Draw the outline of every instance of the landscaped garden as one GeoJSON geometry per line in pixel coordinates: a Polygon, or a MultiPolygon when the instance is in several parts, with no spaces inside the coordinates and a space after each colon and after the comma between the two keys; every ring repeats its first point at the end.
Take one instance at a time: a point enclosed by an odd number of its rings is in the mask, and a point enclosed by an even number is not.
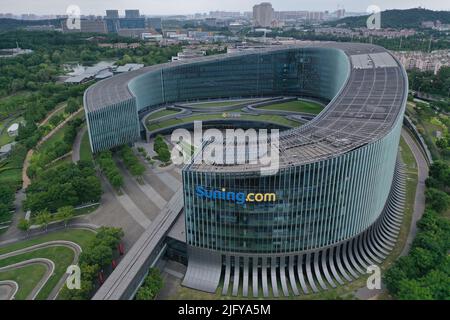
{"type": "Polygon", "coordinates": [[[315,102],[303,100],[295,100],[293,101],[285,102],[281,103],[277,103],[261,107],[258,109],[271,110],[278,110],[294,112],[300,112],[307,113],[316,114],[320,113],[323,109],[323,105],[315,102]]]}
{"type": "MultiPolygon", "coordinates": [[[[53,273],[37,295],[36,299],[46,299],[57,285],[59,281],[66,271],[67,267],[73,262],[75,253],[72,249],[64,246],[50,246],[52,247],[41,248],[2,259],[0,257],[0,268],[13,264],[35,258],[44,258],[54,262],[55,268],[53,273]]],[[[79,245],[84,251],[95,237],[95,233],[91,231],[79,229],[67,229],[67,230],[50,233],[39,237],[19,242],[6,246],[0,248],[0,255],[31,247],[31,246],[57,240],[64,240],[73,242],[79,245]]],[[[0,280],[12,280],[17,282],[20,287],[14,299],[21,300],[26,299],[42,278],[46,272],[46,266],[38,264],[34,264],[7,271],[0,272],[0,280]]]]}

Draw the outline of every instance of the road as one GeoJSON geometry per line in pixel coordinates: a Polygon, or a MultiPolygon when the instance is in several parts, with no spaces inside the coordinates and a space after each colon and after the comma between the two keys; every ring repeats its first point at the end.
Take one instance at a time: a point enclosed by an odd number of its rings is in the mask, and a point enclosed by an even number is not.
{"type": "Polygon", "coordinates": [[[418,180],[415,197],[414,207],[410,229],[406,243],[401,253],[402,256],[406,255],[409,251],[412,243],[417,233],[417,227],[416,223],[422,217],[425,207],[425,182],[428,176],[428,165],[426,160],[415,141],[408,132],[404,129],[402,129],[402,135],[406,143],[407,143],[413,154],[417,164],[418,174],[418,180]]]}
{"type": "Polygon", "coordinates": [[[73,145],[72,160],[74,163],[80,160],[80,152],[81,142],[84,134],[87,130],[87,128],[85,125],[78,133],[76,137],[73,145]]]}
{"type": "MultiPolygon", "coordinates": [[[[26,260],[0,268],[0,271],[9,271],[22,268],[28,266],[38,264],[45,266],[46,271],[44,275],[30,293],[27,297],[27,300],[34,300],[50,278],[54,274],[55,268],[55,262],[45,258],[35,258],[26,260]]],[[[65,247],[71,249],[74,253],[72,264],[77,264],[79,256],[82,250],[78,244],[70,241],[60,240],[56,240],[38,244],[0,255],[0,260],[9,258],[38,250],[55,247],[65,247]]],[[[48,299],[53,300],[56,298],[67,277],[66,273],[58,283],[49,295],[48,299]]]]}

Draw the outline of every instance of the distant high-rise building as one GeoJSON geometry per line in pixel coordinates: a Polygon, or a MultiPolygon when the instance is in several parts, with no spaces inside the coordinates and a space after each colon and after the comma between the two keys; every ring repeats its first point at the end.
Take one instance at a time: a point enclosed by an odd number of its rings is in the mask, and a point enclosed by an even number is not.
{"type": "Polygon", "coordinates": [[[131,10],[125,10],[125,18],[120,18],[119,21],[119,29],[144,29],[145,27],[145,18],[140,16],[139,10],[135,9],[131,10]]]}
{"type": "Polygon", "coordinates": [[[149,18],[147,19],[147,23],[148,27],[159,31],[162,29],[162,19],[158,17],[152,17],[154,18],[149,18]]]}
{"type": "Polygon", "coordinates": [[[324,20],[324,12],[315,11],[312,11],[308,12],[308,20],[313,21],[315,22],[324,20]]]}
{"type": "Polygon", "coordinates": [[[272,22],[274,18],[274,10],[272,7],[271,3],[265,2],[262,3],[254,6],[253,9],[253,25],[257,27],[271,27],[272,22]]]}
{"type": "Polygon", "coordinates": [[[106,24],[106,21],[101,19],[81,19],[80,22],[80,29],[68,29],[67,24],[63,20],[61,24],[63,32],[67,33],[68,32],[75,32],[96,33],[106,33],[108,32],[106,24]]]}
{"type": "Polygon", "coordinates": [[[118,10],[106,10],[106,15],[105,19],[118,19],[119,17],[119,15],[118,10]]]}
{"type": "Polygon", "coordinates": [[[105,23],[107,27],[108,32],[111,33],[117,33],[119,26],[119,14],[118,10],[106,10],[105,23]]]}
{"type": "Polygon", "coordinates": [[[119,28],[122,29],[141,29],[145,28],[145,18],[122,18],[120,19],[119,20],[119,28]]]}
{"type": "Polygon", "coordinates": [[[140,18],[140,15],[139,10],[135,9],[131,10],[125,10],[125,18],[140,18]]]}
{"type": "Polygon", "coordinates": [[[123,29],[145,29],[145,18],[141,18],[140,15],[139,10],[125,10],[125,17],[120,19],[118,10],[106,10],[105,22],[107,27],[108,32],[112,33],[116,33],[123,29]]]}
{"type": "Polygon", "coordinates": [[[337,9],[339,10],[335,11],[336,17],[337,18],[339,19],[345,17],[345,9],[337,9]]]}

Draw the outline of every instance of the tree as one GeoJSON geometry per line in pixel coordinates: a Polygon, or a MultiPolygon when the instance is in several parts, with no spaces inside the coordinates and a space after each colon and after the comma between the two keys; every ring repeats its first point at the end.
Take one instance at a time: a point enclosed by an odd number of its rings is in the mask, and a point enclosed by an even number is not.
{"type": "Polygon", "coordinates": [[[116,175],[110,177],[110,181],[114,188],[119,189],[123,184],[123,178],[120,174],[116,174],[116,175]]]}
{"type": "Polygon", "coordinates": [[[146,169],[141,163],[137,163],[129,168],[133,176],[138,176],[138,177],[142,176],[146,169]]]}
{"type": "Polygon", "coordinates": [[[427,186],[429,187],[443,189],[450,187],[450,168],[447,163],[441,160],[437,160],[432,163],[429,169],[429,177],[426,182],[427,186]]]}
{"type": "Polygon", "coordinates": [[[12,189],[12,188],[5,184],[6,185],[0,185],[0,203],[7,204],[7,205],[11,204],[14,200],[14,193],[12,189]]]}
{"type": "Polygon", "coordinates": [[[24,219],[20,219],[18,223],[18,229],[27,233],[27,236],[31,225],[29,221],[30,220],[24,219]]]}
{"type": "MultiPolygon", "coordinates": [[[[423,279],[423,283],[424,287],[429,288],[433,296],[433,300],[450,300],[450,293],[449,289],[450,285],[450,279],[449,275],[440,270],[447,270],[445,265],[439,270],[433,270],[427,274],[427,276],[423,279]]],[[[446,267],[450,266],[448,262],[446,267]]],[[[447,257],[447,260],[450,260],[450,258],[447,257]]]]}
{"type": "Polygon", "coordinates": [[[82,253],[80,257],[80,263],[86,263],[92,265],[106,266],[112,262],[113,254],[112,249],[108,246],[104,244],[98,244],[94,243],[94,245],[90,247],[88,251],[82,253]]]}
{"type": "Polygon", "coordinates": [[[168,163],[170,161],[171,157],[171,155],[168,149],[161,149],[159,153],[158,154],[159,159],[164,163],[168,163]]]}
{"type": "Polygon", "coordinates": [[[36,222],[40,225],[47,231],[48,225],[50,222],[52,218],[51,214],[47,211],[49,210],[44,209],[43,211],[39,212],[36,218],[36,222]]]}
{"type": "Polygon", "coordinates": [[[65,228],[67,228],[68,221],[73,217],[75,212],[73,206],[65,206],[60,208],[59,208],[56,214],[56,217],[64,221],[65,228]]]}
{"type": "Polygon", "coordinates": [[[423,287],[418,281],[413,279],[408,280],[404,280],[400,281],[398,294],[397,295],[399,299],[404,300],[430,300],[433,298],[429,288],[423,287]]]}
{"type": "Polygon", "coordinates": [[[65,109],[65,112],[71,114],[75,112],[79,109],[79,104],[77,100],[77,99],[70,97],[67,101],[67,105],[65,109]]]}
{"type": "Polygon", "coordinates": [[[112,249],[116,247],[122,238],[123,238],[124,234],[123,230],[121,228],[107,227],[102,227],[97,230],[96,239],[96,241],[98,241],[112,248],[112,249]]]}
{"type": "Polygon", "coordinates": [[[152,300],[155,298],[155,294],[152,289],[145,286],[143,286],[137,291],[136,296],[136,300],[152,300]]]}
{"type": "Polygon", "coordinates": [[[136,295],[136,300],[153,300],[157,295],[163,286],[163,281],[159,270],[155,268],[150,268],[149,273],[145,279],[143,285],[139,289],[136,295]]]}
{"type": "Polygon", "coordinates": [[[443,212],[449,208],[450,204],[450,196],[448,195],[444,192],[434,188],[427,188],[426,193],[425,191],[426,201],[427,205],[428,205],[434,210],[439,213],[443,212]]]}

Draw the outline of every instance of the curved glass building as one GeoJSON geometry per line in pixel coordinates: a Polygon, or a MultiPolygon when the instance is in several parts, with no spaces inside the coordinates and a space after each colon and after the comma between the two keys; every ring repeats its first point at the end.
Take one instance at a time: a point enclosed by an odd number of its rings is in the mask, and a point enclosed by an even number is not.
{"type": "Polygon", "coordinates": [[[274,175],[261,175],[260,166],[253,164],[240,164],[224,166],[192,162],[183,168],[184,204],[187,243],[189,250],[189,266],[183,283],[187,286],[213,292],[221,282],[223,294],[269,295],[269,286],[273,296],[305,293],[342,284],[365,272],[364,268],[382,260],[394,243],[400,217],[403,187],[397,153],[407,95],[407,78],[403,69],[391,54],[381,47],[362,44],[330,43],[315,43],[311,45],[282,46],[251,52],[207,57],[190,61],[153,66],[100,82],[86,91],[85,102],[91,145],[94,152],[137,140],[140,134],[139,113],[167,103],[197,99],[257,96],[289,96],[310,97],[328,101],[327,107],[305,126],[281,132],[279,144],[279,170],[274,175]],[[250,195],[271,195],[270,201],[236,201],[237,194],[250,195]],[[232,202],[219,192],[226,192],[234,197],[232,202]]]}

